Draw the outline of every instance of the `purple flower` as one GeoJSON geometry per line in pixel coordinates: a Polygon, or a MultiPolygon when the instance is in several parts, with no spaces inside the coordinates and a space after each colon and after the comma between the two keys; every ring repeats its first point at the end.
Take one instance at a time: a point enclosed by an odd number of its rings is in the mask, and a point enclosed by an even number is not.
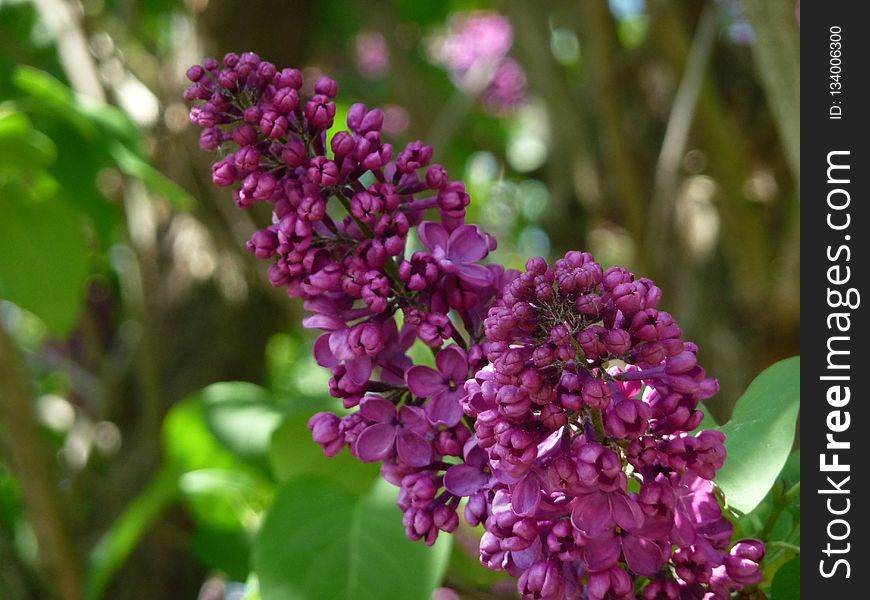
{"type": "Polygon", "coordinates": [[[396,455],[399,463],[412,467],[422,467],[428,465],[432,459],[431,446],[424,436],[429,432],[429,426],[422,409],[412,406],[402,406],[397,413],[396,408],[391,402],[376,396],[368,396],[360,404],[360,414],[371,423],[356,439],[353,446],[354,454],[365,462],[385,461],[396,455]]]}
{"type": "Polygon", "coordinates": [[[345,441],[340,431],[340,419],[333,413],[320,412],[311,417],[308,423],[308,427],[312,432],[312,437],[314,441],[323,447],[325,456],[334,456],[344,447],[345,441]]]}
{"type": "Polygon", "coordinates": [[[453,333],[453,329],[449,319],[446,315],[438,312],[433,312],[428,314],[418,328],[418,335],[423,342],[429,346],[437,348],[441,346],[443,340],[450,338],[453,333]]]}
{"type": "Polygon", "coordinates": [[[633,573],[643,576],[652,576],[660,570],[668,558],[664,543],[624,529],[617,531],[612,529],[595,537],[583,536],[583,558],[588,569],[592,571],[599,571],[615,566],[619,559],[621,550],[627,564],[633,573]]]}
{"type": "Polygon", "coordinates": [[[433,425],[443,425],[451,427],[457,424],[463,415],[460,400],[465,394],[463,387],[468,375],[468,366],[466,354],[458,346],[452,345],[440,351],[436,357],[437,370],[421,365],[411,367],[406,374],[407,384],[412,393],[419,397],[430,398],[425,407],[426,414],[433,425]]]}
{"type": "Polygon", "coordinates": [[[564,596],[565,583],[561,571],[561,566],[558,560],[537,561],[520,576],[518,583],[518,589],[523,599],[546,600],[561,600],[564,596]]]}
{"type": "Polygon", "coordinates": [[[690,472],[680,478],[675,475],[671,476],[677,498],[674,519],[674,528],[671,534],[671,539],[675,545],[683,547],[689,546],[702,539],[715,544],[727,543],[733,531],[733,526],[723,515],[718,502],[713,493],[714,489],[713,483],[690,472]]]}
{"type": "Polygon", "coordinates": [[[621,491],[605,492],[596,491],[576,497],[570,517],[575,527],[591,536],[595,536],[611,530],[616,526],[629,530],[638,530],[643,524],[643,513],[636,501],[621,491]]]}
{"type": "Polygon", "coordinates": [[[624,570],[617,566],[614,566],[607,570],[591,573],[589,579],[587,588],[588,600],[628,600],[635,597],[633,596],[634,585],[631,577],[624,570]]]}
{"type": "Polygon", "coordinates": [[[492,274],[484,265],[475,264],[489,253],[487,239],[476,226],[464,225],[455,229],[450,233],[440,224],[428,221],[421,224],[418,233],[421,241],[429,250],[441,269],[448,273],[454,274],[472,285],[479,287],[486,287],[492,283],[492,274]]]}
{"type": "Polygon", "coordinates": [[[444,478],[444,486],[451,493],[457,496],[470,496],[476,493],[488,483],[490,479],[487,456],[485,451],[477,445],[476,439],[472,438],[466,444],[464,452],[464,463],[450,466],[446,472],[444,478]]]}
{"type": "Polygon", "coordinates": [[[389,50],[385,38],[381,33],[365,31],[357,34],[355,41],[355,57],[357,69],[363,76],[369,79],[378,79],[385,75],[389,65],[389,50]]]}
{"type": "Polygon", "coordinates": [[[382,381],[394,385],[401,385],[405,383],[405,376],[412,363],[406,352],[412,345],[416,337],[416,327],[406,323],[399,332],[395,319],[391,318],[384,322],[382,333],[383,348],[378,354],[375,360],[376,364],[381,367],[380,377],[382,381]]]}
{"type": "Polygon", "coordinates": [[[651,581],[649,585],[644,588],[642,596],[643,600],[679,600],[680,596],[679,586],[674,581],[662,578],[656,578],[651,581]]]}

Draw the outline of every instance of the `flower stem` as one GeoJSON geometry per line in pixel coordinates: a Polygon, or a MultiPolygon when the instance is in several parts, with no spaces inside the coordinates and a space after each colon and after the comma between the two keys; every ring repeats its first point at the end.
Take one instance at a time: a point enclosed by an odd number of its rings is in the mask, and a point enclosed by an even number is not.
{"type": "Polygon", "coordinates": [[[605,439],[605,433],[602,413],[600,409],[596,408],[592,408],[590,411],[591,420],[593,425],[595,429],[597,440],[600,444],[605,439]]]}
{"type": "MultiPolygon", "coordinates": [[[[369,239],[374,239],[374,233],[370,227],[355,216],[351,211],[350,200],[343,194],[339,192],[335,195],[339,200],[345,209],[366,237],[369,239]]],[[[398,276],[398,267],[393,259],[388,259],[384,265],[384,271],[393,283],[399,287],[404,288],[404,284],[398,276]]]]}

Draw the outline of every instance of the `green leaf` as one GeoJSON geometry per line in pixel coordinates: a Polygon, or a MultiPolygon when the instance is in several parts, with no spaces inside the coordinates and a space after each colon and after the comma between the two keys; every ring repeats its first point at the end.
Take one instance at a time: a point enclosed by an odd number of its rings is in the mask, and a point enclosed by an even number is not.
{"type": "Polygon", "coordinates": [[[795,497],[791,499],[782,496],[800,482],[800,450],[790,453],[783,470],[778,475],[775,483],[762,502],[753,510],[739,519],[740,531],[740,537],[761,537],[763,532],[764,542],[777,540],[797,543],[799,538],[789,539],[797,525],[799,532],[800,506],[800,494],[791,492],[795,497]],[[773,510],[776,505],[781,512],[774,523],[767,525],[773,510]],[[790,499],[790,504],[783,506],[777,504],[790,499]]]}
{"type": "MultiPolygon", "coordinates": [[[[174,406],[164,420],[162,435],[166,460],[175,474],[179,497],[195,524],[192,546],[193,551],[202,561],[234,578],[243,577],[247,572],[251,546],[250,541],[263,513],[273,497],[274,487],[257,469],[242,460],[223,445],[207,426],[207,411],[202,393],[191,395],[174,406]],[[212,547],[209,540],[217,544],[219,539],[233,547],[212,547]]],[[[220,388],[210,391],[212,403],[221,404],[220,388]]],[[[231,385],[224,390],[233,390],[231,385]]]]}
{"type": "Polygon", "coordinates": [[[19,66],[12,77],[15,85],[27,95],[27,107],[52,115],[67,122],[74,127],[84,136],[90,138],[102,137],[119,141],[140,156],[145,154],[143,139],[139,129],[125,113],[116,107],[77,94],[63,83],[44,71],[28,66],[19,66]]]}
{"type": "Polygon", "coordinates": [[[719,429],[726,435],[727,460],[717,476],[717,482],[724,492],[730,506],[744,513],[750,512],[764,499],[784,465],[793,445],[800,398],[800,357],[793,357],[779,362],[768,368],[755,379],[738,401],[731,419],[719,429]]]}
{"type": "Polygon", "coordinates": [[[271,600],[331,600],[337,598],[353,598],[357,600],[428,600],[442,579],[450,551],[450,537],[443,534],[433,548],[428,548],[423,543],[410,541],[404,534],[400,513],[395,504],[397,490],[383,480],[364,496],[351,494],[338,484],[322,477],[306,476],[286,481],[262,527],[254,550],[254,564],[263,598],[271,600]]]}
{"type": "Polygon", "coordinates": [[[258,516],[271,499],[270,491],[244,472],[220,469],[204,469],[183,474],[179,480],[179,487],[184,498],[184,506],[193,517],[196,524],[191,542],[193,550],[197,557],[212,568],[219,569],[233,579],[243,580],[249,571],[251,544],[258,520],[258,516]]]}
{"type": "Polygon", "coordinates": [[[170,204],[179,209],[188,209],[194,205],[194,198],[179,185],[162,174],[150,164],[142,133],[127,115],[116,107],[81,96],[47,73],[24,65],[15,70],[14,80],[17,87],[27,94],[25,101],[18,101],[17,105],[48,115],[71,126],[89,144],[103,146],[121,171],[128,176],[141,180],[149,190],[165,198],[170,204]]]}
{"type": "Polygon", "coordinates": [[[246,521],[250,521],[249,515],[254,514],[268,503],[268,490],[251,475],[242,471],[226,469],[202,469],[182,474],[178,481],[179,488],[189,511],[198,522],[216,528],[246,530],[246,521]]]}
{"type": "Polygon", "coordinates": [[[39,317],[53,334],[60,336],[67,335],[76,322],[82,308],[84,283],[89,271],[89,250],[81,227],[79,215],[58,197],[43,201],[34,201],[23,182],[14,182],[4,186],[0,183],[0,296],[7,298],[39,317]]]}
{"type": "Polygon", "coordinates": [[[164,420],[162,432],[166,462],[174,466],[179,474],[195,470],[216,468],[232,470],[245,468],[244,464],[228,450],[221,445],[206,425],[206,415],[201,398],[197,395],[193,395],[174,405],[164,420]]]}
{"type": "Polygon", "coordinates": [[[236,581],[245,581],[250,568],[250,552],[251,540],[246,532],[236,529],[225,529],[197,526],[191,540],[191,549],[198,559],[210,567],[222,571],[230,579],[236,581]]]}
{"type": "Polygon", "coordinates": [[[0,173],[14,171],[29,172],[49,164],[56,158],[56,147],[49,137],[34,129],[30,119],[21,112],[13,111],[0,112],[0,173]]]}
{"type": "Polygon", "coordinates": [[[209,429],[222,445],[241,458],[262,467],[267,466],[267,458],[271,436],[284,417],[268,391],[257,385],[245,382],[220,382],[204,388],[201,393],[206,422],[209,429]]]}
{"type": "Polygon", "coordinates": [[[780,568],[776,573],[771,586],[771,600],[800,600],[800,558],[798,555],[780,568]]]}
{"type": "Polygon", "coordinates": [[[293,477],[305,474],[315,474],[334,480],[351,492],[362,494],[371,487],[379,472],[378,464],[371,463],[363,463],[350,455],[346,449],[331,458],[325,456],[321,447],[312,441],[307,425],[312,412],[301,412],[289,416],[273,434],[269,457],[273,474],[277,480],[283,482],[293,477]]]}
{"type": "Polygon", "coordinates": [[[704,430],[717,429],[718,425],[711,413],[703,403],[698,406],[698,409],[703,412],[703,418],[701,422],[692,433],[695,434],[704,430]]]}

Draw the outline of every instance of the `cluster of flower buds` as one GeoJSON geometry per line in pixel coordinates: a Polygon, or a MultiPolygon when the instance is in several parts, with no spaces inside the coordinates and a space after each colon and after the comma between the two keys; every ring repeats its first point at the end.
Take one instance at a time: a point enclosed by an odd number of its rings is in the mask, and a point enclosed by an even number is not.
{"type": "Polygon", "coordinates": [[[691,434],[703,418],[697,403],[715,394],[719,385],[697,364],[697,347],[685,341],[671,314],[657,310],[661,291],[651,282],[616,266],[606,271],[587,253],[569,252],[552,267],[542,258],[530,259],[523,274],[481,262],[496,247],[495,239],[464,220],[469,198],[462,183],[449,180],[446,169],[431,162],[433,148],[414,141],[394,157],[392,146],[381,139],[383,112],[357,104],[348,109],[347,128],[333,132],[338,84],[320,77],[306,99],[300,71],[280,69],[249,52],[189,68],[191,121],[202,127],[201,148],[223,151],[212,172],[215,185],[230,187],[240,209],[262,201],[272,206],[272,225],[253,234],[247,249],[271,263],[269,280],[305,302],[304,326],[324,331],[314,344],[315,360],[333,373],[328,388],[352,413],[318,413],[308,422],[314,439],[330,457],[345,448],[362,461],[382,463],[382,476],[400,488],[398,504],[408,536],[432,544],[440,531],[451,532],[458,526],[460,507],[470,525],[485,525],[479,551],[484,565],[516,575],[522,598],[563,599],[724,600],[741,587],[759,582],[764,546],[753,539],[731,544],[732,527],[722,514],[712,480],[725,459],[724,437],[714,430],[691,434]],[[435,353],[435,366],[414,365],[406,352],[418,338],[435,353]],[[408,253],[408,234],[415,227],[421,250],[408,253]]]}
{"type": "Polygon", "coordinates": [[[470,496],[466,517],[472,522],[486,524],[480,552],[485,565],[520,576],[519,589],[524,598],[646,599],[730,599],[732,591],[761,580],[758,564],[765,551],[760,542],[748,539],[731,547],[732,526],[722,513],[711,481],[725,460],[724,435],[712,430],[691,434],[703,418],[697,403],[715,394],[719,385],[697,364],[697,347],[683,340],[681,331],[670,314],[657,310],[661,292],[649,279],[640,279],[618,266],[605,271],[588,253],[569,252],[552,267],[541,257],[528,260],[525,272],[511,280],[485,318],[488,364],[465,384],[464,412],[475,420],[475,433],[467,444],[466,464],[450,467],[444,479],[448,490],[470,496]],[[472,472],[471,462],[487,466],[485,472],[472,472]],[[648,583],[639,590],[638,576],[648,583]]]}

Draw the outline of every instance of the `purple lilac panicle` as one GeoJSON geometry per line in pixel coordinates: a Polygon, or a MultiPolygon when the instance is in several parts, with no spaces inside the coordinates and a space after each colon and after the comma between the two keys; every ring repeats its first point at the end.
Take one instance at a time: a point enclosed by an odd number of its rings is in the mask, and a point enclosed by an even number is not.
{"type": "Polygon", "coordinates": [[[495,239],[464,220],[469,198],[461,182],[450,181],[444,167],[431,163],[432,149],[418,140],[397,154],[382,138],[383,112],[355,103],[348,112],[347,130],[330,136],[339,84],[325,76],[314,83],[313,95],[304,98],[301,72],[277,68],[252,53],[232,54],[188,69],[191,121],[203,128],[201,148],[223,151],[212,170],[215,185],[232,188],[234,201],[243,210],[261,201],[271,206],[273,224],[253,234],[247,249],[270,263],[269,281],[305,303],[304,327],[323,331],[313,347],[316,361],[332,373],[328,391],[353,411],[344,416],[320,412],[308,422],[314,439],[330,457],[345,448],[363,462],[382,462],[382,475],[400,489],[398,502],[408,536],[432,545],[440,532],[456,530],[462,498],[467,522],[486,527],[479,546],[482,564],[515,575],[523,599],[726,599],[734,591],[759,582],[764,546],[757,539],[731,544],[732,529],[715,496],[712,480],[725,459],[724,436],[715,430],[691,434],[703,418],[697,404],[716,393],[718,385],[697,362],[697,346],[685,341],[672,315],[658,309],[661,293],[654,283],[617,266],[605,271],[588,253],[571,251],[551,266],[543,257],[530,259],[523,274],[482,262],[495,247],[495,239]],[[414,364],[406,352],[417,338],[434,350],[436,368],[414,364]],[[406,255],[407,236],[414,227],[425,250],[406,255]]]}

